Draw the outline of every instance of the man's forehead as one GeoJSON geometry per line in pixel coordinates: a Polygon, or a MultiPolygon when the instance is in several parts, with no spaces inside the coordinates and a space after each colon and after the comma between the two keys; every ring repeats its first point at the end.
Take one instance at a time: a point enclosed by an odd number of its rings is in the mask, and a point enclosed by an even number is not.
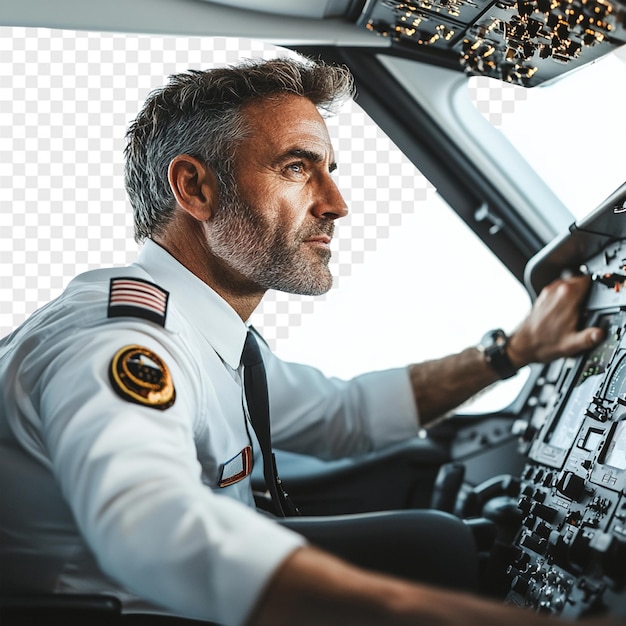
{"type": "Polygon", "coordinates": [[[250,140],[268,141],[272,144],[292,144],[296,145],[301,142],[317,144],[321,148],[323,144],[326,150],[332,150],[327,127],[324,120],[314,104],[306,98],[292,94],[286,94],[253,101],[244,107],[244,114],[249,125],[248,134],[250,140]]]}

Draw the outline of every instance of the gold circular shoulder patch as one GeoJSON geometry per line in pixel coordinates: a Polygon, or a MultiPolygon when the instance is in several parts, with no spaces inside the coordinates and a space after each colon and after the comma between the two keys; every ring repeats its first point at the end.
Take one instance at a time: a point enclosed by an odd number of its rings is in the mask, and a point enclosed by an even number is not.
{"type": "Polygon", "coordinates": [[[123,398],[147,406],[162,410],[171,407],[175,401],[175,389],[169,369],[160,357],[147,348],[137,345],[129,345],[120,349],[114,356],[111,362],[109,374],[114,389],[123,398]]]}

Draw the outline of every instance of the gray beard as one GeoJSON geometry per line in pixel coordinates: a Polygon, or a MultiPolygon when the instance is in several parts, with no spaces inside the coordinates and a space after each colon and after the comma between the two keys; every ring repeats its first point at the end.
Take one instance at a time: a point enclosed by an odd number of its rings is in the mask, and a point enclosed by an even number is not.
{"type": "Polygon", "coordinates": [[[334,225],[332,220],[320,220],[296,232],[290,242],[285,230],[270,230],[266,221],[249,204],[242,200],[236,190],[231,189],[226,193],[221,193],[219,206],[209,226],[210,246],[212,253],[219,259],[221,264],[234,270],[246,279],[264,290],[272,289],[289,293],[305,295],[322,295],[332,287],[332,277],[328,265],[331,254],[327,249],[310,249],[307,255],[302,242],[309,237],[322,234],[332,236],[334,225]],[[228,198],[227,204],[221,198],[228,198]]]}

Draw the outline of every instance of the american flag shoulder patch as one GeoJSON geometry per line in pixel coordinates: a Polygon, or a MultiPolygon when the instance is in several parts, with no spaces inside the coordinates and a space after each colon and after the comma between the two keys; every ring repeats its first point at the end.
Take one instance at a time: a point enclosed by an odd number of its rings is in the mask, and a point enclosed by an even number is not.
{"type": "Polygon", "coordinates": [[[168,292],[152,282],[137,278],[119,277],[110,279],[110,286],[108,306],[108,317],[140,317],[156,323],[164,327],[166,318],[169,294],[168,292]]]}

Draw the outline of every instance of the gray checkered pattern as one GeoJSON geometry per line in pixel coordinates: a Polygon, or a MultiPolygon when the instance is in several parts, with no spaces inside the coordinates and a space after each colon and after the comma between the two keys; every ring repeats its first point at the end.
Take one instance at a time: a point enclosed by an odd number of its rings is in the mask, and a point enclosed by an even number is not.
{"type": "Polygon", "coordinates": [[[498,128],[502,126],[506,118],[514,114],[516,104],[526,99],[529,91],[522,87],[498,81],[494,79],[485,77],[472,77],[469,82],[470,97],[481,114],[494,126],[498,128]]]}
{"type": "MultiPolygon", "coordinates": [[[[10,331],[36,308],[59,294],[75,274],[95,267],[129,264],[138,251],[133,239],[131,214],[123,186],[123,151],[125,130],[151,89],[164,83],[168,75],[187,69],[232,63],[243,57],[273,57],[277,49],[267,44],[245,40],[148,36],[0,27],[0,305],[0,336],[10,331]]],[[[355,104],[351,103],[328,122],[339,165],[337,181],[349,204],[351,215],[339,223],[333,249],[332,269],[337,285],[402,224],[404,217],[434,194],[433,188],[355,104]]],[[[270,292],[253,320],[274,347],[323,300],[270,292]]],[[[477,80],[471,88],[479,109],[497,125],[510,112],[519,93],[502,86],[477,80]]]]}

